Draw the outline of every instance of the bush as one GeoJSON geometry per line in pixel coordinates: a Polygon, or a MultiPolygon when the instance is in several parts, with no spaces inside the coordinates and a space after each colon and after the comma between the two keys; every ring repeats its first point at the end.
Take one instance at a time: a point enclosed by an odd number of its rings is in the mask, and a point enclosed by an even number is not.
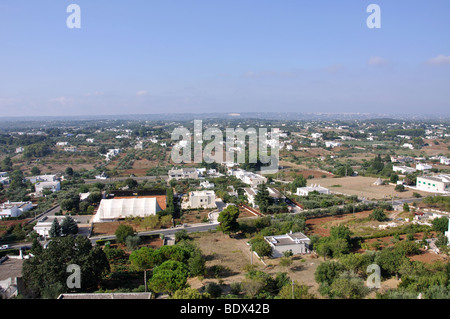
{"type": "Polygon", "coordinates": [[[119,225],[115,232],[115,234],[116,238],[119,243],[125,244],[126,238],[129,236],[134,236],[135,233],[133,228],[131,226],[122,224],[120,225],[119,225]]]}
{"type": "Polygon", "coordinates": [[[209,294],[212,298],[217,298],[221,295],[223,290],[219,284],[212,282],[208,284],[207,284],[205,288],[205,292],[209,294]]]}
{"type": "Polygon", "coordinates": [[[386,214],[385,214],[383,209],[381,208],[375,208],[369,216],[370,219],[375,220],[380,222],[386,220],[387,218],[386,214]]]}

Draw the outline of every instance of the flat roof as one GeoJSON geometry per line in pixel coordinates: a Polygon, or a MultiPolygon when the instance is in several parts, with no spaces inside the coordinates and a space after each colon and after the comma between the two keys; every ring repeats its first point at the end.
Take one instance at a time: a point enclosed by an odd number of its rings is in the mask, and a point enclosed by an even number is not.
{"type": "Polygon", "coordinates": [[[152,293],[146,292],[142,293],[89,293],[77,293],[69,294],[71,293],[62,294],[57,298],[60,299],[151,299],[152,293]]]}

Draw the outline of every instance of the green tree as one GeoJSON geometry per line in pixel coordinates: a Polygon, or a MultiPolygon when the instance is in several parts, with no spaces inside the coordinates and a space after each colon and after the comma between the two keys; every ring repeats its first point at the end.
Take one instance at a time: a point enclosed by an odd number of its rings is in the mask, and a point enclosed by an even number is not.
{"type": "Polygon", "coordinates": [[[345,271],[347,272],[342,273],[339,277],[334,280],[330,286],[330,292],[333,297],[348,299],[362,299],[368,294],[369,290],[364,284],[363,279],[359,277],[355,274],[351,272],[345,271]]]}
{"type": "Polygon", "coordinates": [[[384,209],[380,208],[375,208],[369,216],[369,218],[373,220],[380,221],[380,222],[386,220],[387,218],[386,213],[385,215],[384,209]]]}
{"type": "Polygon", "coordinates": [[[61,224],[61,232],[64,236],[65,235],[77,234],[79,229],[76,221],[70,216],[66,216],[62,221],[61,224]]]}
{"type": "Polygon", "coordinates": [[[393,172],[390,176],[390,182],[396,184],[399,179],[398,175],[394,173],[393,172]]]}
{"type": "Polygon", "coordinates": [[[134,189],[138,187],[138,182],[135,180],[131,178],[129,178],[125,180],[125,185],[129,187],[129,189],[134,189]]]}
{"type": "Polygon", "coordinates": [[[268,242],[263,239],[262,240],[258,240],[252,243],[252,249],[262,258],[266,257],[270,257],[272,254],[272,248],[268,242]]]}
{"type": "Polygon", "coordinates": [[[340,263],[336,261],[323,261],[317,268],[314,275],[315,281],[320,284],[322,283],[326,283],[330,286],[336,278],[338,278],[341,273],[345,270],[344,266],[340,263]]]}
{"type": "Polygon", "coordinates": [[[291,283],[284,285],[278,294],[277,298],[284,299],[315,299],[315,296],[309,292],[309,288],[307,285],[298,283],[297,281],[294,281],[293,284],[291,283]]]}
{"type": "Polygon", "coordinates": [[[88,203],[93,204],[97,204],[101,202],[102,196],[101,192],[97,191],[93,191],[92,194],[91,192],[87,198],[88,203]]]}
{"type": "Polygon", "coordinates": [[[41,172],[39,168],[35,166],[31,169],[31,174],[34,176],[40,175],[41,172]]]}
{"type": "Polygon", "coordinates": [[[448,230],[449,226],[449,218],[445,216],[442,217],[433,219],[432,222],[432,228],[435,232],[436,231],[443,233],[448,230]]]}
{"type": "Polygon", "coordinates": [[[73,177],[74,173],[73,169],[71,168],[73,167],[67,167],[65,170],[65,174],[71,177],[73,177]]]}
{"type": "Polygon", "coordinates": [[[196,289],[189,287],[186,288],[177,290],[174,294],[173,293],[172,299],[191,299],[189,300],[198,299],[204,299],[203,295],[196,289]]]}
{"type": "Polygon", "coordinates": [[[186,288],[188,275],[188,271],[186,266],[182,263],[177,261],[169,260],[161,264],[161,265],[154,268],[152,277],[149,281],[149,288],[153,291],[157,293],[167,292],[170,295],[172,295],[178,290],[186,288]]]}
{"type": "Polygon", "coordinates": [[[270,199],[269,192],[265,183],[263,183],[258,185],[258,191],[256,195],[254,200],[255,202],[258,206],[261,213],[266,213],[268,208],[270,205],[270,199]]]}
{"type": "Polygon", "coordinates": [[[409,204],[405,202],[403,205],[403,211],[405,212],[409,212],[410,211],[409,204]]]}
{"type": "Polygon", "coordinates": [[[306,186],[307,182],[307,180],[302,176],[304,175],[299,175],[289,184],[289,188],[292,194],[297,192],[297,188],[304,187],[306,186]]]}
{"type": "Polygon", "coordinates": [[[240,213],[238,208],[234,205],[230,205],[226,208],[219,214],[218,221],[220,224],[218,228],[224,233],[230,235],[230,237],[232,233],[236,233],[239,229],[239,223],[237,222],[237,218],[238,218],[240,213]]]}
{"type": "Polygon", "coordinates": [[[118,226],[115,232],[115,234],[116,238],[119,243],[125,244],[127,236],[134,236],[135,232],[133,228],[131,226],[123,224],[122,224],[118,226]]]}
{"type": "Polygon", "coordinates": [[[189,273],[192,277],[205,275],[206,271],[206,261],[204,257],[199,250],[196,250],[191,256],[188,260],[188,267],[189,273]]]}
{"type": "Polygon", "coordinates": [[[61,227],[56,217],[53,221],[51,227],[49,231],[49,236],[53,238],[53,237],[57,237],[61,236],[61,227]]]}
{"type": "Polygon", "coordinates": [[[83,236],[79,236],[75,238],[71,236],[52,239],[47,249],[35,251],[36,255],[32,258],[24,260],[22,272],[25,286],[35,297],[39,297],[56,298],[60,293],[69,292],[90,292],[97,290],[104,274],[110,270],[108,261],[103,251],[100,247],[93,247],[89,239],[83,236]],[[67,267],[71,264],[75,264],[80,267],[81,281],[81,288],[68,289],[66,282],[68,278],[67,267]]]}

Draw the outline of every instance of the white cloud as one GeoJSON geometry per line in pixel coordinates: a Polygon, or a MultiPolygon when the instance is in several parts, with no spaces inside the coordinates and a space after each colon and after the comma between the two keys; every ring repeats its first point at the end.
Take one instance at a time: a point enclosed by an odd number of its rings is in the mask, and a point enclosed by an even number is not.
{"type": "Polygon", "coordinates": [[[374,56],[372,57],[370,57],[368,61],[368,65],[376,66],[380,65],[384,65],[388,64],[388,62],[387,60],[380,57],[374,56]]]}
{"type": "Polygon", "coordinates": [[[148,91],[144,90],[141,90],[137,92],[136,95],[139,96],[143,96],[148,94],[148,91]]]}
{"type": "Polygon", "coordinates": [[[428,64],[437,65],[445,65],[450,64],[450,55],[448,56],[442,55],[442,54],[437,56],[433,58],[432,58],[427,61],[428,64]]]}

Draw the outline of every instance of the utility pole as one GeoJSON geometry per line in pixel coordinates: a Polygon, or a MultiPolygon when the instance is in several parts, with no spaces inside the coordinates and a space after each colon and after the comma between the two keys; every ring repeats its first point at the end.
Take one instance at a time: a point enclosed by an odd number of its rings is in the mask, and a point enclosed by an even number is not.
{"type": "Polygon", "coordinates": [[[292,280],[292,299],[296,299],[294,297],[294,280],[292,280]]]}

